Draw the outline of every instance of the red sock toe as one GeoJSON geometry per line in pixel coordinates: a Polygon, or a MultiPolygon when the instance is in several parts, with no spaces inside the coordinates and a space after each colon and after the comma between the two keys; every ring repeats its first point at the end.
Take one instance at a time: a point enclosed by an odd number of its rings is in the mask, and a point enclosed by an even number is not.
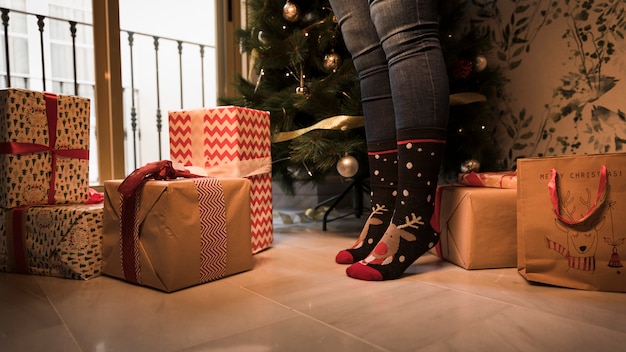
{"type": "Polygon", "coordinates": [[[341,250],[337,255],[335,259],[337,264],[350,264],[354,263],[354,259],[351,253],[346,250],[341,250]]]}
{"type": "Polygon", "coordinates": [[[361,263],[357,262],[348,267],[346,271],[347,275],[350,277],[357,279],[369,281],[383,281],[383,275],[377,270],[361,263]]]}

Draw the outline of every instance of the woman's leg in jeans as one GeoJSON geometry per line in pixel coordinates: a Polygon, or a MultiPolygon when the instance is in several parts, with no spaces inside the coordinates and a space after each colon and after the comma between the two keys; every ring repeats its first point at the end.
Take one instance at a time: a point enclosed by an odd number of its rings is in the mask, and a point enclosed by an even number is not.
{"type": "Polygon", "coordinates": [[[394,214],[389,227],[382,238],[368,257],[348,268],[348,276],[366,280],[381,280],[397,278],[419,257],[438,242],[438,235],[429,224],[433,212],[436,187],[445,144],[445,137],[449,103],[448,79],[439,41],[437,15],[437,5],[435,0],[370,0],[370,11],[387,60],[397,128],[398,188],[394,214]]]}
{"type": "Polygon", "coordinates": [[[348,264],[365,258],[379,241],[390,222],[394,210],[397,181],[396,150],[396,130],[387,61],[371,18],[368,0],[352,0],[348,1],[332,0],[330,2],[337,18],[347,47],[351,54],[360,80],[370,171],[371,203],[372,211],[359,237],[353,246],[338,253],[336,259],[337,263],[348,264]]]}

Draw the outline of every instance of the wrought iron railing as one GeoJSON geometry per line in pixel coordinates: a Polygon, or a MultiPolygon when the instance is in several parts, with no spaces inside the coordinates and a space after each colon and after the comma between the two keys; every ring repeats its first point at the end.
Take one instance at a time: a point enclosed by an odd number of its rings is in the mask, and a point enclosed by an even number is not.
{"type": "MultiPolygon", "coordinates": [[[[88,58],[93,62],[93,27],[91,23],[77,21],[51,16],[45,16],[14,9],[0,8],[2,24],[3,54],[0,59],[5,64],[0,67],[0,86],[30,89],[41,89],[61,94],[80,95],[91,99],[95,99],[95,78],[91,77],[79,77],[78,64],[84,64],[85,55],[81,55],[80,49],[91,49],[91,54],[88,58]],[[66,45],[71,42],[71,72],[69,76],[52,72],[54,60],[69,60],[65,57],[55,57],[48,52],[51,46],[49,33],[45,33],[52,22],[59,26],[64,23],[68,25],[66,41],[60,40],[66,45]],[[26,33],[12,33],[11,28],[13,15],[25,16],[26,21],[36,21],[39,35],[26,33]],[[18,58],[32,62],[40,61],[40,67],[36,70],[21,71],[12,68],[18,58]],[[32,53],[27,49],[33,45],[11,45],[13,39],[19,39],[20,35],[22,40],[39,40],[39,53],[32,53]],[[16,53],[20,48],[28,51],[16,53]],[[79,46],[77,39],[84,44],[79,46]],[[38,54],[40,58],[33,57],[38,54]]],[[[129,125],[124,128],[127,151],[126,160],[131,160],[126,166],[137,168],[143,161],[138,147],[142,137],[138,122],[140,118],[140,110],[136,104],[143,94],[153,94],[148,89],[135,87],[137,70],[146,62],[145,57],[150,53],[142,52],[142,58],[136,63],[135,44],[138,38],[149,38],[153,43],[155,70],[151,75],[156,89],[154,97],[140,99],[146,101],[154,101],[154,106],[144,109],[146,119],[151,114],[149,110],[153,110],[156,135],[147,137],[158,141],[158,158],[162,160],[164,147],[161,142],[164,124],[161,104],[163,95],[160,79],[160,52],[166,43],[175,43],[178,59],[178,75],[179,107],[184,108],[185,91],[200,90],[201,98],[193,104],[205,106],[206,102],[205,88],[207,84],[205,76],[205,54],[207,50],[215,50],[215,46],[203,43],[194,42],[133,31],[122,30],[126,35],[126,43],[124,35],[120,36],[122,51],[126,49],[130,58],[129,67],[123,67],[123,74],[129,75],[125,81],[130,81],[130,86],[124,87],[124,104],[129,115],[127,119],[129,125]],[[198,51],[197,68],[200,78],[199,82],[186,82],[183,77],[183,53],[189,47],[197,47],[198,51]]],[[[167,109],[178,108],[170,102],[167,109]]],[[[97,167],[97,164],[90,164],[90,167],[97,167]]],[[[188,66],[190,61],[185,61],[188,66]]]]}

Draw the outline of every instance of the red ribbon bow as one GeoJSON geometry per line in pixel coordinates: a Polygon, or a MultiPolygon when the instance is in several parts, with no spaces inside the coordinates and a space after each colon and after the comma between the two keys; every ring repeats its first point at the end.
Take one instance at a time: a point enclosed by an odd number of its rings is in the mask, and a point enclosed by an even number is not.
{"type": "Polygon", "coordinates": [[[172,180],[180,177],[191,178],[196,178],[202,176],[195,175],[186,170],[178,170],[174,168],[172,162],[168,160],[163,160],[149,163],[144,166],[133,171],[118,187],[118,191],[122,194],[122,198],[120,214],[121,242],[121,258],[124,277],[127,281],[138,283],[139,275],[139,269],[136,257],[138,234],[135,234],[136,210],[139,200],[137,196],[140,189],[144,182],[152,179],[157,180],[172,180]]]}

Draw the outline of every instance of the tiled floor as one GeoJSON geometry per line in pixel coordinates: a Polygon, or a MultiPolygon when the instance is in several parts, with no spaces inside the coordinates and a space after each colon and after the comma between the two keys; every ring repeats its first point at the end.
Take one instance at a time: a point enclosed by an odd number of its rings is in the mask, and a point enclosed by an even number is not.
{"type": "Polygon", "coordinates": [[[170,294],[129,284],[106,277],[83,281],[0,273],[0,351],[371,351],[624,351],[626,347],[626,294],[583,291],[527,284],[514,269],[467,271],[428,254],[411,267],[402,279],[388,282],[364,282],[347,278],[343,267],[334,263],[335,251],[352,243],[364,219],[347,218],[329,224],[329,231],[323,232],[319,223],[284,225],[277,221],[274,247],[255,256],[255,267],[251,271],[170,294]]]}

